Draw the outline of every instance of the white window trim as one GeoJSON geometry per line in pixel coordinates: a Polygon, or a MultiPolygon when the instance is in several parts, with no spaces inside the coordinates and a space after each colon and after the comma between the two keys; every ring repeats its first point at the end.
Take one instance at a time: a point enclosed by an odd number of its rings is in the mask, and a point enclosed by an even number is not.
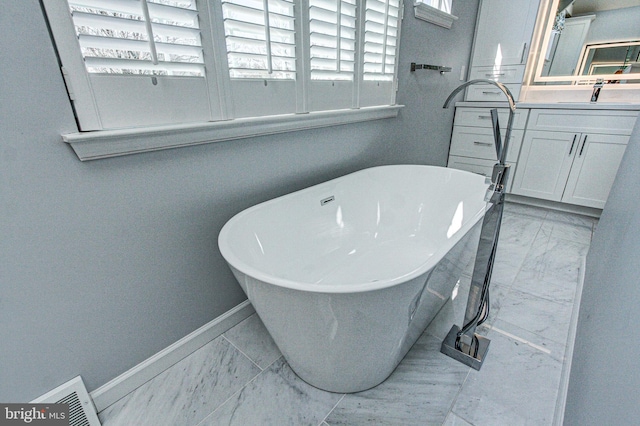
{"type": "Polygon", "coordinates": [[[229,140],[340,125],[396,117],[403,105],[385,105],[355,109],[310,112],[305,114],[287,114],[272,116],[242,118],[224,121],[123,129],[63,134],[62,139],[71,146],[81,161],[87,161],[146,152],[219,142],[229,140]]]}
{"type": "Polygon", "coordinates": [[[414,10],[415,18],[423,20],[445,28],[450,29],[452,25],[458,18],[452,14],[442,11],[424,3],[422,0],[416,0],[414,3],[414,10]]]}
{"type": "MultiPolygon", "coordinates": [[[[226,52],[226,43],[222,25],[213,25],[211,16],[222,16],[221,10],[222,6],[219,1],[198,0],[212,7],[198,8],[202,17],[201,30],[206,33],[210,32],[212,37],[203,38],[203,48],[210,53],[207,57],[214,58],[215,64],[208,64],[207,72],[215,76],[211,81],[215,96],[209,93],[211,108],[216,108],[209,121],[193,121],[185,123],[167,124],[143,123],[138,127],[129,127],[125,124],[108,126],[84,127],[84,122],[80,119],[77,132],[62,135],[62,140],[71,146],[81,161],[85,161],[151,151],[287,132],[373,120],[396,117],[402,105],[395,105],[398,67],[397,58],[392,82],[386,85],[392,90],[378,90],[380,83],[373,89],[362,89],[362,65],[364,53],[360,52],[359,62],[355,70],[357,76],[350,102],[321,105],[319,110],[309,112],[309,92],[314,81],[310,80],[309,57],[309,40],[301,34],[309,33],[309,7],[296,7],[296,19],[302,26],[302,30],[296,32],[296,47],[302,51],[296,58],[299,75],[295,81],[296,87],[294,98],[293,108],[268,109],[274,115],[262,115],[262,110],[255,112],[251,109],[238,113],[233,94],[233,81],[226,72],[215,72],[218,68],[224,71],[226,63],[221,52],[226,52]],[[382,95],[390,97],[387,101],[382,95]]],[[[78,60],[76,35],[68,30],[73,24],[65,7],[59,7],[58,0],[44,0],[50,20],[53,15],[56,22],[62,22],[62,47],[72,49],[69,53],[78,60]]],[[[365,27],[365,0],[358,0],[361,38],[365,27]]],[[[253,88],[259,82],[262,95],[268,81],[248,79],[240,82],[253,88]]],[[[399,0],[400,10],[397,37],[399,41],[403,7],[403,1],[399,0]]],[[[279,81],[271,80],[267,88],[275,87],[279,81]]],[[[84,70],[84,63],[74,63],[78,69],[84,70]]],[[[75,99],[73,87],[69,87],[70,98],[75,99]]],[[[296,5],[309,4],[301,0],[295,0],[296,5]]],[[[250,91],[248,98],[254,99],[256,94],[250,91]]]]}

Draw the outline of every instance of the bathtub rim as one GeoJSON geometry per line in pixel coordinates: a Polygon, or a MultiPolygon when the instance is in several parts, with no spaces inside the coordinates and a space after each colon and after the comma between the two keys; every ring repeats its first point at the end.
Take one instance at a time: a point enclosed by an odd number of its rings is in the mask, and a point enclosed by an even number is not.
{"type": "MultiPolygon", "coordinates": [[[[435,266],[442,258],[460,239],[464,237],[475,224],[483,218],[489,204],[485,203],[462,227],[425,261],[411,271],[392,279],[369,282],[344,283],[339,285],[298,281],[282,278],[265,272],[248,264],[235,255],[227,243],[230,232],[231,223],[239,220],[244,216],[263,206],[278,202],[283,199],[295,196],[299,193],[313,187],[336,181],[355,174],[365,173],[373,169],[392,168],[402,168],[406,167],[432,169],[444,169],[451,173],[469,175],[485,179],[482,176],[466,171],[439,166],[412,164],[398,164],[368,167],[285,194],[254,205],[239,212],[226,221],[218,236],[218,246],[221,254],[228,264],[246,276],[254,278],[265,283],[295,290],[329,294],[340,293],[357,293],[382,289],[401,284],[421,275],[435,266]]],[[[490,185],[485,183],[485,189],[490,185]]]]}

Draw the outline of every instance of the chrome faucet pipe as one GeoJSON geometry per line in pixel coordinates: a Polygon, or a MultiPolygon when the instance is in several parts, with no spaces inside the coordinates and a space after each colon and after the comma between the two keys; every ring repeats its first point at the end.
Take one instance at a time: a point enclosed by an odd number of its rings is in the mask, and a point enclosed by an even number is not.
{"type": "Polygon", "coordinates": [[[441,346],[441,352],[477,370],[481,367],[488,351],[489,339],[476,334],[476,328],[488,318],[489,306],[489,289],[499,236],[503,211],[506,184],[509,174],[509,165],[505,163],[515,110],[515,101],[509,89],[501,83],[492,80],[476,79],[465,83],[454,89],[445,102],[442,108],[447,108],[453,99],[461,91],[472,84],[491,84],[497,86],[505,95],[509,103],[509,116],[504,143],[500,142],[500,131],[497,115],[497,109],[491,109],[491,116],[498,163],[494,165],[491,179],[492,183],[488,190],[485,198],[490,204],[486,211],[484,216],[477,250],[464,320],[462,327],[453,326],[441,346]]]}
{"type": "Polygon", "coordinates": [[[512,111],[515,111],[516,107],[515,103],[514,98],[509,89],[504,85],[502,83],[487,79],[475,79],[464,83],[454,89],[444,103],[443,108],[448,108],[451,101],[458,93],[467,87],[474,84],[490,84],[494,85],[500,89],[506,96],[509,103],[509,106],[512,111]]]}

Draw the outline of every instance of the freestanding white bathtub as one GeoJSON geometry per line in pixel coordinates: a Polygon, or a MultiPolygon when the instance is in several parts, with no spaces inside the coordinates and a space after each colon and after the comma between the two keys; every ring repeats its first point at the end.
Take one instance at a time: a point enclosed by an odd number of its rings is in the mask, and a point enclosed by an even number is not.
{"type": "Polygon", "coordinates": [[[396,165],[369,168],[271,200],[242,211],[227,222],[220,233],[218,242],[222,254],[277,345],[296,374],[311,385],[332,392],[357,392],[376,386],[389,376],[450,296],[464,268],[474,257],[485,207],[484,196],[487,188],[484,177],[454,169],[414,165],[396,165]]]}

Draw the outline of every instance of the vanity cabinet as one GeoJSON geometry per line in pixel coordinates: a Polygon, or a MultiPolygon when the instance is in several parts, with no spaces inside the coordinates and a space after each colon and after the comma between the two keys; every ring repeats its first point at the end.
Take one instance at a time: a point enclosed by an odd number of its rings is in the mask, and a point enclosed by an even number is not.
{"type": "MultiPolygon", "coordinates": [[[[539,5],[539,0],[482,0],[479,11],[475,34],[469,79],[489,79],[501,82],[507,86],[517,101],[523,77],[539,5]]],[[[467,88],[466,101],[504,101],[504,94],[493,85],[474,85],[467,88]]]]}
{"type": "MultiPolygon", "coordinates": [[[[457,107],[456,109],[448,162],[448,167],[464,170],[490,177],[497,159],[492,126],[490,108],[468,107],[457,107]]],[[[506,158],[506,162],[511,165],[511,177],[507,186],[507,192],[509,192],[523,137],[526,123],[528,109],[517,109],[515,113],[512,132],[506,158]]],[[[501,131],[502,141],[505,138],[509,112],[508,108],[498,108],[498,115],[501,131]]]]}
{"type": "Polygon", "coordinates": [[[596,208],[603,208],[614,180],[637,116],[637,111],[618,111],[532,110],[522,144],[517,170],[513,178],[512,193],[520,195],[596,208]]]}

